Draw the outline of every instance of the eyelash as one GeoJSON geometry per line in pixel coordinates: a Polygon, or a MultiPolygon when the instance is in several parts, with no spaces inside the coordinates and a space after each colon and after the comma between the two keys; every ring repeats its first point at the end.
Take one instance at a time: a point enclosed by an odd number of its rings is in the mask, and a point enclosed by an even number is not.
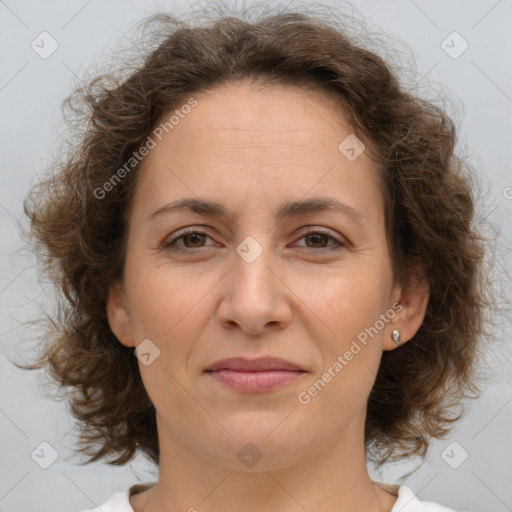
{"type": "MultiPolygon", "coordinates": [[[[164,243],[163,249],[191,253],[199,251],[204,247],[190,248],[178,248],[172,245],[177,241],[182,239],[186,236],[192,234],[196,234],[211,238],[206,232],[194,228],[190,228],[177,236],[168,242],[164,243]]],[[[347,246],[347,244],[339,240],[332,235],[320,229],[308,229],[307,231],[303,232],[299,240],[311,235],[319,234],[325,236],[334,242],[336,246],[330,246],[317,248],[311,247],[305,247],[303,248],[315,250],[316,252],[338,250],[347,246]]]]}

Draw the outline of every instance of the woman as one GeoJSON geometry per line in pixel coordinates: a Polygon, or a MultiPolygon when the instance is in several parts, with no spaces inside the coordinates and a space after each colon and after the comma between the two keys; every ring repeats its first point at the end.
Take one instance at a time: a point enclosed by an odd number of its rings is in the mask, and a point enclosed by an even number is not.
{"type": "Polygon", "coordinates": [[[383,59],[359,45],[336,24],[304,14],[282,13],[250,21],[228,16],[192,28],[163,15],[156,19],[168,27],[167,35],[136,70],[115,84],[99,80],[72,96],[72,105],[90,119],[81,143],[52,177],[35,188],[24,205],[36,240],[45,248],[47,269],[63,293],[60,323],[55,324],[38,366],[49,365],[57,381],[72,388],[71,409],[81,423],[81,450],[93,461],[106,457],[111,464],[125,464],[140,450],[159,466],[159,480],[114,494],[100,509],[104,512],[244,511],[401,512],[450,511],[446,507],[420,501],[408,487],[372,481],[366,466],[425,454],[430,439],[443,437],[454,420],[453,408],[475,388],[473,377],[483,331],[484,291],[482,277],[483,250],[473,226],[473,198],[465,168],[454,155],[455,126],[442,110],[407,93],[383,59]]]}

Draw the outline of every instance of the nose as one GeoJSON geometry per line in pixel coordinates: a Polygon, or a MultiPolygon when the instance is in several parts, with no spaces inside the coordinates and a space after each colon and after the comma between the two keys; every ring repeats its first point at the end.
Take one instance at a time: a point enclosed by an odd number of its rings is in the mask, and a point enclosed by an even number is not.
{"type": "MultiPolygon", "coordinates": [[[[223,298],[218,310],[219,320],[225,329],[233,329],[240,328],[246,333],[252,335],[259,335],[266,332],[283,330],[289,325],[292,316],[291,299],[293,295],[285,283],[284,276],[271,248],[260,243],[258,251],[262,251],[255,259],[249,258],[244,258],[243,250],[234,254],[232,271],[228,273],[223,281],[223,298]]],[[[251,251],[256,249],[252,246],[251,251]]]]}

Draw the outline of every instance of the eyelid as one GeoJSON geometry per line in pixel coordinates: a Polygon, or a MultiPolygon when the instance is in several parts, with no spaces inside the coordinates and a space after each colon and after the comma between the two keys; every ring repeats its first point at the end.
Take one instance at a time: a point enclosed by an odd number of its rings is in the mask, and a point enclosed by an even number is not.
{"type": "MultiPolygon", "coordinates": [[[[348,246],[348,241],[344,238],[333,234],[325,228],[312,226],[307,226],[300,229],[300,235],[299,240],[306,236],[310,234],[320,234],[324,235],[332,240],[340,246],[348,246]]],[[[320,248],[319,250],[323,249],[328,250],[327,248],[320,248]]],[[[314,249],[313,247],[309,249],[314,249]]]]}
{"type": "MultiPolygon", "coordinates": [[[[299,237],[296,241],[300,240],[310,234],[321,234],[327,237],[335,243],[333,245],[322,248],[318,248],[303,246],[306,249],[310,249],[317,252],[321,252],[323,250],[331,250],[337,246],[340,247],[345,247],[349,245],[348,241],[343,237],[334,236],[327,228],[311,226],[305,226],[299,229],[299,237]]],[[[165,239],[162,245],[163,249],[170,248],[179,251],[192,252],[200,250],[207,246],[192,248],[183,247],[185,248],[172,247],[175,242],[192,233],[200,234],[213,240],[213,237],[208,234],[205,229],[198,226],[190,226],[177,231],[165,239]]]]}
{"type": "MultiPolygon", "coordinates": [[[[192,233],[196,233],[207,237],[213,239],[206,231],[206,230],[198,226],[191,226],[178,230],[167,237],[163,240],[162,246],[164,249],[170,247],[177,241],[187,235],[192,233]]],[[[174,248],[177,250],[188,251],[192,251],[195,249],[193,248],[188,248],[174,248]]],[[[195,248],[197,250],[202,248],[195,248]]]]}

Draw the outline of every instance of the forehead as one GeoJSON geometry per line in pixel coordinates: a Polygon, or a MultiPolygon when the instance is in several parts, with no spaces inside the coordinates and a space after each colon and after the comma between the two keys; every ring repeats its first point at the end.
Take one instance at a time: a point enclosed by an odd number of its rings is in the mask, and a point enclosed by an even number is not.
{"type": "Polygon", "coordinates": [[[227,192],[233,198],[257,194],[260,200],[268,202],[278,195],[287,194],[293,199],[313,191],[322,195],[337,190],[353,195],[363,193],[370,198],[372,194],[370,189],[378,187],[374,164],[364,150],[355,160],[349,160],[339,147],[348,138],[355,136],[338,103],[324,92],[277,84],[269,86],[244,82],[233,82],[194,95],[196,106],[180,116],[178,121],[160,140],[143,161],[139,195],[144,194],[161,203],[185,194],[203,197],[217,194],[219,202],[227,192]]]}
{"type": "Polygon", "coordinates": [[[273,141],[277,144],[281,141],[291,143],[295,140],[297,146],[313,147],[324,141],[329,144],[329,138],[324,137],[329,133],[337,137],[340,132],[350,132],[351,130],[339,103],[325,92],[315,89],[305,89],[297,86],[278,84],[265,84],[242,81],[238,81],[220,85],[196,95],[198,105],[187,118],[187,125],[195,131],[195,140],[213,138],[217,141],[227,140],[253,140],[257,142],[273,141]],[[318,137],[312,137],[312,131],[317,133],[318,137]]]}

